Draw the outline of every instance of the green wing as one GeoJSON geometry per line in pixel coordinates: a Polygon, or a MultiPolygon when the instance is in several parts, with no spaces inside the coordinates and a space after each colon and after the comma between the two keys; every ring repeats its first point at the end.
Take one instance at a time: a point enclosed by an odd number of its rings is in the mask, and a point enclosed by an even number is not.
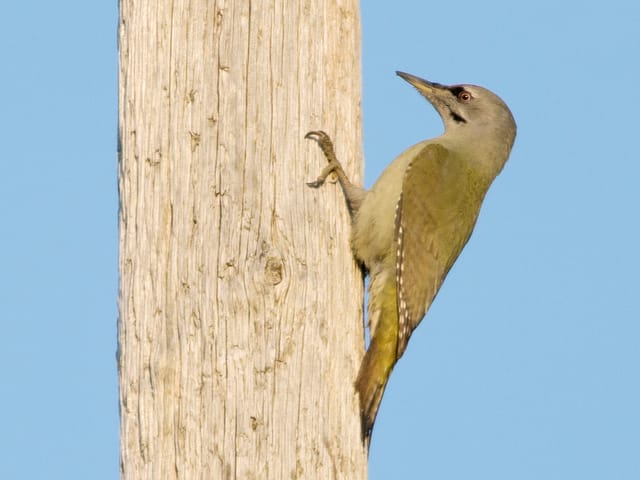
{"type": "Polygon", "coordinates": [[[469,161],[452,153],[438,143],[426,146],[412,161],[405,172],[401,196],[396,207],[395,230],[397,245],[396,279],[399,320],[397,351],[398,358],[404,353],[410,335],[422,319],[431,304],[447,274],[469,238],[476,222],[483,197],[488,187],[487,182],[482,181],[482,176],[471,168],[469,161]]]}

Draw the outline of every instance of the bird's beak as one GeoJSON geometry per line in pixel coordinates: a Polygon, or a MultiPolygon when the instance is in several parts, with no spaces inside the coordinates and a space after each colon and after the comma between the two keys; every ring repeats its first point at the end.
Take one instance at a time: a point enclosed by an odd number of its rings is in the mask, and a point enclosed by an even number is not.
{"type": "Polygon", "coordinates": [[[439,97],[438,92],[448,91],[448,88],[444,85],[437,83],[431,82],[416,76],[400,71],[396,71],[396,74],[402,78],[413,86],[424,96],[431,101],[435,95],[436,96],[439,97]]]}
{"type": "Polygon", "coordinates": [[[452,111],[451,100],[451,92],[448,86],[439,83],[431,82],[416,76],[396,70],[396,74],[402,78],[417,89],[420,94],[428,100],[440,115],[446,124],[452,111]]]}

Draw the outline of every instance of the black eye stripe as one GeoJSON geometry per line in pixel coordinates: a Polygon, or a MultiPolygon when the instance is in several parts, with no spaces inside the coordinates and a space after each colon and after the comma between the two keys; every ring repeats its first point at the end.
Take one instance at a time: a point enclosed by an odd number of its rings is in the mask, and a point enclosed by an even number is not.
{"type": "Polygon", "coordinates": [[[452,119],[457,123],[467,123],[465,119],[459,115],[452,111],[451,114],[452,119]]]}

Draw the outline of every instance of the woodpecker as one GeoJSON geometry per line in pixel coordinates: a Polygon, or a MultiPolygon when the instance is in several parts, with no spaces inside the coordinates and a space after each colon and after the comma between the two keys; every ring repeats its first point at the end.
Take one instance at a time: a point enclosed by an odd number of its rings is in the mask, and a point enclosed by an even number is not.
{"type": "Polygon", "coordinates": [[[441,136],[423,141],[408,148],[390,163],[370,190],[364,190],[350,182],[335,154],[332,141],[324,131],[310,131],[305,137],[318,143],[328,161],[317,180],[308,183],[309,187],[319,188],[330,174],[335,174],[343,190],[352,220],[351,245],[354,256],[369,274],[369,291],[368,314],[370,342],[361,364],[355,384],[359,397],[363,440],[368,447],[373,426],[388,379],[396,363],[407,347],[409,338],[428,310],[450,269],[470,237],[476,222],[486,192],[507,161],[516,136],[516,124],[508,107],[498,96],[485,88],[473,85],[442,85],[399,71],[398,75],[410,84],[431,103],[442,119],[445,129],[441,136]]]}

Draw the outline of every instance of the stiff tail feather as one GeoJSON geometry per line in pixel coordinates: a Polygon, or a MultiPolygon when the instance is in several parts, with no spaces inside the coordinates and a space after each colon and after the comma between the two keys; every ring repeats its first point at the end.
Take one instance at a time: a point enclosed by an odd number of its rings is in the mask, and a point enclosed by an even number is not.
{"type": "Polygon", "coordinates": [[[361,417],[362,439],[368,451],[372,431],[379,407],[392,369],[396,361],[395,344],[391,345],[374,337],[371,342],[362,362],[355,385],[359,395],[361,417]]]}

